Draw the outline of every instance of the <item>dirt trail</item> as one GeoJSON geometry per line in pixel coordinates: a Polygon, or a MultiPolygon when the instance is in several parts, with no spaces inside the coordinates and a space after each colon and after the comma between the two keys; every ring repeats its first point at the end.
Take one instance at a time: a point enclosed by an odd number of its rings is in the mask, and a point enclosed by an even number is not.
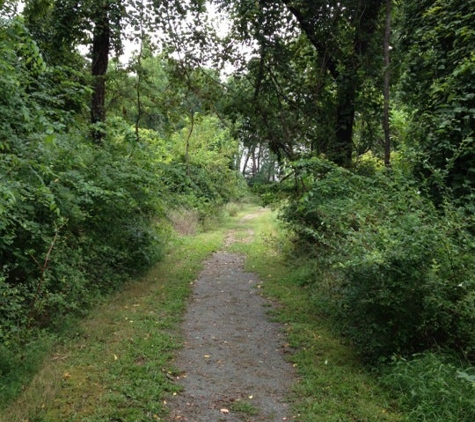
{"type": "MultiPolygon", "coordinates": [[[[283,354],[285,341],[278,324],[269,321],[265,311],[271,305],[260,296],[258,287],[260,282],[255,274],[244,271],[244,257],[224,250],[216,253],[205,262],[204,269],[199,278],[195,281],[193,293],[183,325],[185,344],[174,365],[182,372],[177,381],[185,389],[168,403],[171,410],[170,421],[216,422],[221,421],[291,421],[289,405],[286,401],[294,375],[292,366],[284,359],[283,354]]],[[[225,242],[225,249],[235,241],[235,231],[230,231],[225,242]]],[[[247,230],[245,241],[251,240],[254,232],[247,230]]],[[[249,214],[242,222],[254,217],[249,214]]]]}

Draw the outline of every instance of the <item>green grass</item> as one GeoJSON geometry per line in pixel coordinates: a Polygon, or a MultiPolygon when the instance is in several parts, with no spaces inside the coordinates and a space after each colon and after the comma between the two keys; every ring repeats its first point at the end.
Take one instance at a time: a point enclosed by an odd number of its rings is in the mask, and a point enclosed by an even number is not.
{"type": "Polygon", "coordinates": [[[475,418],[475,368],[468,366],[466,362],[462,362],[458,359],[441,353],[424,352],[426,353],[415,355],[410,359],[397,359],[383,371],[381,379],[384,384],[394,392],[401,406],[405,408],[409,414],[409,421],[418,421],[445,422],[449,421],[466,422],[473,422],[475,418]]]}
{"type": "Polygon", "coordinates": [[[143,278],[130,284],[106,304],[97,308],[80,325],[74,338],[65,339],[47,354],[39,371],[17,400],[0,414],[0,420],[7,422],[46,422],[69,421],[93,422],[106,421],[143,421],[160,420],[166,413],[164,400],[178,390],[173,379],[172,357],[181,344],[179,327],[190,291],[190,284],[199,273],[203,260],[222,245],[224,232],[219,230],[190,238],[181,238],[176,242],[169,255],[143,278]]]}
{"type": "Polygon", "coordinates": [[[31,380],[41,367],[45,358],[51,350],[55,340],[53,336],[45,333],[32,340],[19,350],[10,346],[0,346],[0,413],[11,402],[15,399],[22,390],[31,380]]]}
{"type": "Polygon", "coordinates": [[[271,299],[276,305],[269,311],[272,317],[284,325],[290,350],[289,359],[295,367],[299,380],[296,384],[291,398],[294,403],[293,409],[297,420],[306,422],[389,421],[401,421],[406,419],[395,407],[388,395],[378,384],[376,378],[367,372],[352,349],[344,345],[332,328],[330,322],[319,316],[314,307],[310,292],[299,283],[299,271],[283,261],[281,252],[288,245],[284,235],[276,233],[275,217],[273,213],[266,213],[246,223],[246,228],[252,228],[256,234],[255,241],[251,244],[234,244],[233,250],[244,253],[248,256],[247,269],[257,273],[263,282],[262,287],[263,294],[271,299]]]}

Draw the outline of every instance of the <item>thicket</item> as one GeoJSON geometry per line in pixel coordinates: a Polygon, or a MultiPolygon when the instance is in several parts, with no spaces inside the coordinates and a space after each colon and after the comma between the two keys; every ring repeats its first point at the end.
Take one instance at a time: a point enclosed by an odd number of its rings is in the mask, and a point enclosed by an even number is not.
{"type": "Polygon", "coordinates": [[[420,186],[396,170],[375,172],[371,177],[343,169],[323,160],[315,159],[297,164],[304,184],[308,186],[305,192],[283,209],[282,217],[321,266],[330,267],[335,271],[332,283],[326,286],[328,301],[347,333],[365,356],[373,360],[394,355],[408,355],[436,347],[449,348],[472,360],[475,356],[475,342],[473,328],[475,321],[474,281],[472,276],[475,271],[473,221],[464,211],[447,203],[439,209],[420,191],[420,186]]]}
{"type": "Polygon", "coordinates": [[[281,211],[281,217],[293,236],[294,248],[290,255],[299,267],[300,281],[309,292],[318,312],[333,319],[344,337],[356,347],[367,362],[382,371],[381,378],[393,391],[403,405],[409,407],[415,420],[472,420],[475,414],[475,404],[473,392],[473,369],[470,364],[475,360],[475,340],[473,334],[475,323],[475,242],[473,236],[474,219],[465,207],[457,207],[448,201],[438,207],[425,194],[417,180],[394,165],[391,170],[376,168],[367,162],[353,170],[342,169],[325,160],[316,158],[295,163],[304,191],[289,199],[281,211]]]}
{"type": "Polygon", "coordinates": [[[171,210],[178,208],[198,209],[201,221],[210,215],[217,216],[225,203],[242,195],[245,187],[234,168],[236,144],[217,119],[210,116],[198,117],[192,134],[185,119],[181,120],[181,130],[165,139],[156,130],[139,128],[119,117],[110,118],[102,128],[104,135],[100,143],[91,139],[87,102],[91,93],[88,79],[81,70],[46,63],[39,48],[20,18],[0,21],[0,343],[0,376],[7,381],[0,388],[0,398],[11,397],[13,389],[20,388],[23,381],[15,379],[21,367],[31,372],[28,350],[43,350],[46,342],[34,343],[46,330],[52,333],[66,329],[68,320],[83,315],[97,299],[120,287],[127,278],[149,267],[163,254],[172,229],[171,210]]]}

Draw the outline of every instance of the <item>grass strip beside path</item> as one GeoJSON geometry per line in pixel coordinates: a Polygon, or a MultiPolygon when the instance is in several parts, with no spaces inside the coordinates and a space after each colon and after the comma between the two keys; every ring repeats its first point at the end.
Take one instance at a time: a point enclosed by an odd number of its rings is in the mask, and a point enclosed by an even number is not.
{"type": "Polygon", "coordinates": [[[273,318],[285,326],[288,344],[287,354],[297,371],[299,381],[293,392],[294,407],[296,420],[307,422],[391,422],[407,420],[405,416],[400,414],[394,407],[385,391],[379,387],[376,379],[366,371],[351,348],[345,346],[333,332],[328,321],[319,317],[312,304],[312,292],[298,283],[296,268],[284,260],[282,252],[288,245],[285,234],[276,230],[277,224],[274,213],[267,212],[247,221],[247,228],[255,231],[254,243],[248,244],[234,244],[232,249],[247,255],[246,267],[248,271],[256,272],[263,281],[261,287],[264,294],[276,303],[270,312],[273,318]]]}
{"type": "Polygon", "coordinates": [[[6,422],[38,422],[77,421],[86,422],[163,420],[165,409],[164,400],[178,390],[173,381],[173,369],[169,361],[177,348],[181,346],[179,327],[190,291],[190,283],[195,279],[202,267],[203,260],[223,244],[223,232],[218,230],[189,238],[182,238],[176,241],[167,257],[140,280],[130,283],[124,291],[116,295],[107,303],[93,311],[89,317],[81,323],[75,338],[67,340],[53,351],[45,361],[41,370],[16,402],[0,414],[0,420],[6,422]]]}

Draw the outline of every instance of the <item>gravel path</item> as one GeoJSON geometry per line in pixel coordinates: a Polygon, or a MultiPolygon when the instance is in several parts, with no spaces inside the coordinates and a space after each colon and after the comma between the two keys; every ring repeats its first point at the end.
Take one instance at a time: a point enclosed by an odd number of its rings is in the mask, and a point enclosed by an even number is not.
{"type": "MultiPolygon", "coordinates": [[[[176,359],[175,366],[182,371],[177,381],[183,388],[183,392],[173,398],[168,403],[171,410],[169,420],[191,421],[195,422],[238,421],[256,422],[261,421],[291,421],[289,405],[286,401],[294,377],[293,368],[283,357],[285,340],[278,324],[269,321],[265,311],[272,305],[259,295],[259,281],[256,275],[244,271],[244,258],[240,255],[220,250],[205,262],[204,270],[194,284],[194,290],[183,325],[185,336],[185,346],[176,359]]],[[[232,231],[224,244],[228,246],[235,242],[232,231]]],[[[247,230],[248,239],[254,234],[247,230]]]]}

